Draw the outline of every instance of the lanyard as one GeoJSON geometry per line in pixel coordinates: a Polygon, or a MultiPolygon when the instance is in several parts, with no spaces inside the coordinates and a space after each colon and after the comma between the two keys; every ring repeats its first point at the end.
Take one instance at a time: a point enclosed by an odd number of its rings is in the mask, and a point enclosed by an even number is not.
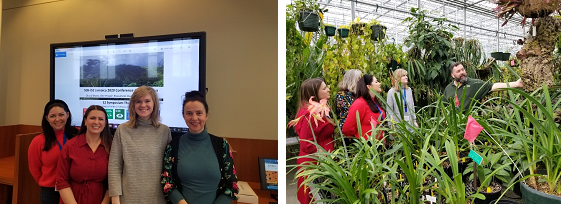
{"type": "Polygon", "coordinates": [[[64,134],[63,139],[63,143],[62,145],[60,143],[57,138],[56,140],[60,150],[62,150],[62,146],[63,144],[64,146],[65,142],[66,144],[67,138],[66,134],[64,134]]]}
{"type": "Polygon", "coordinates": [[[403,89],[403,94],[402,99],[404,103],[404,107],[405,105],[404,110],[406,112],[408,111],[406,97],[406,91],[407,90],[403,89]]]}
{"type": "Polygon", "coordinates": [[[374,103],[376,107],[381,115],[381,120],[384,120],[385,116],[384,118],[384,114],[376,103],[374,103]]]}

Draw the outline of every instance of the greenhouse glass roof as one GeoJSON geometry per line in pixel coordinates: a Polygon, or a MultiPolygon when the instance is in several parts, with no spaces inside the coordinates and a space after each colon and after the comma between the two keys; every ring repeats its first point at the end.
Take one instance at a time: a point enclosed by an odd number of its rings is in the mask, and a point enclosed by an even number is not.
{"type": "Polygon", "coordinates": [[[530,28],[531,22],[529,18],[525,27],[521,27],[522,16],[515,14],[505,26],[501,26],[505,20],[496,18],[496,13],[492,10],[497,6],[487,0],[360,0],[356,1],[340,0],[318,0],[320,7],[328,10],[324,15],[324,23],[332,24],[336,26],[349,24],[353,19],[359,18],[361,22],[368,22],[372,19],[376,19],[387,27],[388,42],[394,42],[398,44],[403,44],[404,40],[408,35],[407,27],[408,23],[401,23],[406,18],[411,16],[410,11],[411,7],[419,7],[423,10],[427,10],[428,17],[433,18],[438,18],[445,17],[451,24],[456,25],[459,29],[454,32],[454,37],[462,37],[468,39],[478,39],[481,43],[483,47],[483,51],[488,57],[491,52],[498,51],[516,53],[522,46],[515,44],[516,40],[521,39],[530,28]]]}

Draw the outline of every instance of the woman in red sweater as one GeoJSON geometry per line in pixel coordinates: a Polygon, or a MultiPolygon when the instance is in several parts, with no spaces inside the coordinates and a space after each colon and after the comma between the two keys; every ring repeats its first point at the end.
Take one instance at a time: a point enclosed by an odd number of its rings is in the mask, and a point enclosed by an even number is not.
{"type": "Polygon", "coordinates": [[[45,106],[42,121],[42,125],[43,133],[35,137],[30,144],[28,151],[28,155],[29,169],[32,175],[41,188],[40,197],[41,204],[58,204],[60,199],[59,192],[55,191],[55,185],[57,165],[61,150],[67,141],[77,135],[78,129],[71,126],[71,121],[72,117],[67,104],[61,100],[54,100],[49,102],[45,106]]]}
{"type": "MultiPolygon", "coordinates": [[[[386,116],[379,100],[372,91],[379,93],[382,91],[381,84],[373,75],[366,74],[360,78],[357,84],[357,96],[359,96],[350,107],[346,121],[343,126],[342,131],[343,135],[348,136],[354,136],[358,138],[362,137],[367,140],[376,130],[372,130],[372,122],[376,126],[380,125],[386,116]],[[357,110],[359,116],[362,134],[363,135],[359,135],[357,124],[357,110]]],[[[383,136],[383,132],[380,132],[376,138],[380,140],[383,136]]]]}
{"type": "MultiPolygon", "coordinates": [[[[315,145],[307,141],[316,141],[326,151],[333,151],[333,134],[335,126],[333,122],[328,116],[324,116],[321,121],[315,122],[313,117],[308,109],[309,104],[309,100],[319,102],[323,99],[330,99],[329,89],[321,78],[311,78],[313,79],[308,79],[303,82],[300,89],[300,101],[301,103],[297,118],[302,117],[295,126],[295,130],[299,137],[300,141],[300,149],[299,156],[302,156],[314,153],[318,151],[315,145]]],[[[299,189],[297,193],[297,197],[301,204],[308,204],[312,199],[308,188],[301,185],[305,179],[303,176],[298,179],[298,185],[299,189]]],[[[307,162],[313,162],[313,159],[301,157],[297,159],[297,164],[301,164],[307,162]]]]}

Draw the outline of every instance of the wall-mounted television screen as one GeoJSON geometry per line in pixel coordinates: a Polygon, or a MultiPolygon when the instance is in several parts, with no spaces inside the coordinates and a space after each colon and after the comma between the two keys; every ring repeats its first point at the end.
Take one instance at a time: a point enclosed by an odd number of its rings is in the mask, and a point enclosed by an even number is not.
{"type": "Polygon", "coordinates": [[[278,159],[276,158],[270,158],[260,157],[258,158],[259,162],[260,180],[260,185],[262,190],[277,191],[278,191],[278,159]]]}
{"type": "Polygon", "coordinates": [[[187,127],[182,116],[182,99],[186,91],[198,90],[205,94],[206,52],[206,32],[189,33],[142,37],[124,38],[96,41],[64,43],[51,44],[50,49],[51,87],[50,98],[64,100],[68,105],[73,116],[72,126],[81,126],[83,113],[91,105],[99,105],[107,109],[110,128],[115,129],[119,125],[129,120],[128,106],[130,98],[135,89],[141,86],[152,86],[158,93],[160,108],[159,113],[161,117],[161,122],[169,126],[172,132],[187,132],[187,127]]]}

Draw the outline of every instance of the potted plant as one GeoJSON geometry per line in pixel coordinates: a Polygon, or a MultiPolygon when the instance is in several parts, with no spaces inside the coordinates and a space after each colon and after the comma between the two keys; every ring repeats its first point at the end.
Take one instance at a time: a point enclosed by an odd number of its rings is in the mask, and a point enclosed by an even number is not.
{"type": "Polygon", "coordinates": [[[325,26],[325,32],[327,36],[335,36],[336,28],[336,27],[330,24],[324,24],[325,26]]]}
{"type": "Polygon", "coordinates": [[[294,2],[295,6],[294,7],[297,13],[296,14],[298,18],[298,24],[300,31],[313,32],[319,31],[320,21],[323,17],[323,13],[327,11],[320,9],[320,5],[318,4],[317,0],[295,0],[294,2]]]}
{"type": "Polygon", "coordinates": [[[341,38],[345,38],[349,36],[349,27],[346,25],[341,25],[337,30],[338,33],[341,38]]]}
{"type": "Polygon", "coordinates": [[[373,41],[377,41],[381,40],[385,38],[386,28],[385,26],[380,24],[380,22],[375,19],[372,19],[368,24],[370,28],[372,31],[371,38],[373,41]]]}
{"type": "Polygon", "coordinates": [[[507,122],[513,125],[507,129],[511,131],[501,131],[496,135],[510,137],[523,146],[523,155],[517,159],[523,161],[524,166],[523,170],[528,169],[531,175],[525,176],[521,186],[522,195],[525,203],[561,203],[561,185],[559,184],[561,180],[561,160],[559,160],[561,153],[561,146],[557,144],[561,141],[561,134],[560,125],[554,119],[554,110],[561,106],[561,100],[557,99],[556,103],[553,103],[549,90],[544,84],[541,89],[529,94],[521,90],[509,88],[508,89],[511,100],[507,101],[513,110],[513,116],[507,122]],[[538,183],[541,183],[547,187],[538,191],[537,189],[538,183]],[[538,168],[543,169],[545,174],[537,174],[538,168]],[[520,97],[524,98],[522,101],[520,97]]]}

